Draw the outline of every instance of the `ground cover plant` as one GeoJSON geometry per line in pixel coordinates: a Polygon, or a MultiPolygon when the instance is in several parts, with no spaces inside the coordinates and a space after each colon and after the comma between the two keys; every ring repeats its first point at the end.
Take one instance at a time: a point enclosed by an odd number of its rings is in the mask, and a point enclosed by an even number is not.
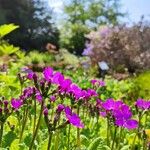
{"type": "Polygon", "coordinates": [[[4,94],[1,98],[0,103],[0,112],[1,130],[0,139],[1,147],[8,149],[62,149],[87,149],[91,150],[98,149],[149,149],[149,114],[150,102],[139,98],[135,103],[124,100],[109,98],[101,100],[100,95],[106,90],[107,84],[103,81],[95,79],[89,81],[86,88],[81,88],[70,79],[65,77],[59,72],[54,70],[50,67],[44,68],[42,73],[38,74],[29,69],[24,68],[24,73],[18,74],[18,79],[20,82],[20,94],[12,95],[11,99],[6,99],[4,94]]]}

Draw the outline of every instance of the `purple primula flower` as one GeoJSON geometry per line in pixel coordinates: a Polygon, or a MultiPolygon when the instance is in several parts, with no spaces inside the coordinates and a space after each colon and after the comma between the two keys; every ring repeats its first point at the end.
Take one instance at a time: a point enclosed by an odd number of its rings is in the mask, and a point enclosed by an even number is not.
{"type": "Polygon", "coordinates": [[[51,97],[50,95],[50,100],[51,102],[55,102],[56,98],[56,97],[52,95],[51,97]]]}
{"type": "Polygon", "coordinates": [[[143,100],[145,99],[138,99],[135,104],[138,108],[143,110],[148,109],[150,108],[150,102],[148,101],[143,100]]]}
{"type": "Polygon", "coordinates": [[[124,119],[130,119],[132,116],[132,112],[130,110],[129,106],[128,106],[124,104],[121,105],[121,106],[117,108],[116,106],[116,108],[113,112],[113,116],[118,119],[121,119],[119,118],[124,119]]]}
{"type": "Polygon", "coordinates": [[[58,113],[59,112],[62,112],[65,108],[66,107],[62,104],[59,104],[57,108],[58,113]]]}
{"type": "Polygon", "coordinates": [[[89,97],[94,97],[98,96],[98,95],[95,90],[91,89],[87,89],[87,93],[91,96],[89,97]]]}
{"type": "Polygon", "coordinates": [[[105,112],[99,112],[99,115],[103,117],[106,117],[107,115],[107,113],[105,112]]]}
{"type": "Polygon", "coordinates": [[[44,116],[48,116],[48,108],[44,108],[43,112],[44,116]]]}
{"type": "Polygon", "coordinates": [[[105,82],[101,80],[98,80],[94,79],[90,81],[92,84],[92,85],[105,86],[105,82]]]}
{"type": "Polygon", "coordinates": [[[22,100],[18,99],[16,99],[12,98],[11,103],[12,107],[17,110],[18,109],[23,105],[22,100]]]}
{"type": "Polygon", "coordinates": [[[68,120],[71,125],[72,123],[72,125],[77,127],[78,128],[83,128],[84,126],[83,122],[82,124],[81,121],[78,115],[74,113],[72,113],[71,109],[69,107],[65,107],[65,111],[66,117],[68,120]]]}
{"type": "Polygon", "coordinates": [[[25,89],[24,89],[22,97],[24,98],[22,99],[25,99],[30,98],[34,93],[34,89],[35,91],[34,87],[29,87],[25,89]]]}
{"type": "Polygon", "coordinates": [[[63,83],[64,77],[60,72],[56,72],[53,76],[52,81],[52,83],[56,84],[60,84],[62,81],[63,83]]]}
{"type": "Polygon", "coordinates": [[[64,80],[60,82],[59,88],[60,92],[62,92],[63,93],[68,91],[69,90],[72,83],[73,82],[69,79],[64,79],[64,80]]]}
{"type": "Polygon", "coordinates": [[[134,129],[138,127],[138,121],[131,119],[129,120],[127,120],[124,125],[124,127],[130,130],[130,129],[134,129]]]}
{"type": "Polygon", "coordinates": [[[115,106],[115,101],[112,99],[107,99],[104,103],[103,101],[102,107],[107,111],[113,110],[115,106]]]}
{"type": "Polygon", "coordinates": [[[97,81],[98,80],[94,79],[90,81],[94,86],[97,82],[97,81]]]}
{"type": "Polygon", "coordinates": [[[4,100],[3,102],[4,104],[5,109],[7,107],[9,103],[8,100],[4,100]]]}
{"type": "Polygon", "coordinates": [[[104,81],[98,80],[100,81],[98,81],[100,86],[105,86],[106,85],[104,81]]]}
{"type": "Polygon", "coordinates": [[[36,95],[35,96],[37,101],[40,103],[42,102],[42,96],[39,91],[36,91],[36,95]]]}
{"type": "Polygon", "coordinates": [[[81,92],[81,96],[80,99],[85,99],[85,100],[89,99],[90,95],[90,93],[86,93],[88,92],[86,90],[82,90],[81,92]]]}
{"type": "Polygon", "coordinates": [[[102,100],[98,99],[96,101],[96,107],[98,108],[102,108],[102,102],[103,104],[102,100]]]}
{"type": "Polygon", "coordinates": [[[34,72],[30,72],[27,74],[27,78],[30,80],[32,80],[35,73],[34,72]]]}
{"type": "Polygon", "coordinates": [[[53,69],[50,67],[46,67],[43,72],[44,78],[47,80],[45,81],[50,81],[53,75],[53,69]]]}
{"type": "Polygon", "coordinates": [[[69,90],[67,91],[71,94],[76,94],[74,93],[78,92],[76,93],[81,92],[81,88],[79,87],[75,84],[71,84],[69,90]]]}
{"type": "Polygon", "coordinates": [[[126,128],[130,130],[130,129],[134,129],[138,127],[138,121],[131,119],[126,119],[128,120],[123,119],[119,119],[115,121],[115,124],[118,126],[126,128]]]}
{"type": "Polygon", "coordinates": [[[75,100],[79,100],[82,95],[82,89],[76,85],[75,84],[71,84],[69,90],[68,88],[68,93],[69,93],[74,96],[75,100]]]}

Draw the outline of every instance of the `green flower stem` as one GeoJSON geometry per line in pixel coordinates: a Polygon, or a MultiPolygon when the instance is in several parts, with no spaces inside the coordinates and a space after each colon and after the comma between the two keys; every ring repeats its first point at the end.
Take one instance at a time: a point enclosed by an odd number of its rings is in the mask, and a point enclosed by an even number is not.
{"type": "Polygon", "coordinates": [[[113,137],[113,141],[111,149],[111,150],[115,149],[114,148],[116,137],[117,131],[117,127],[115,127],[114,136],[113,137]]]}
{"type": "Polygon", "coordinates": [[[23,119],[23,123],[21,132],[19,141],[21,144],[21,142],[23,135],[26,124],[28,115],[28,105],[25,111],[25,115],[23,119]]]}
{"type": "Polygon", "coordinates": [[[117,143],[116,142],[116,147],[118,147],[118,150],[120,150],[120,140],[121,142],[123,138],[122,137],[123,128],[121,126],[120,128],[119,137],[117,143]]]}
{"type": "Polygon", "coordinates": [[[44,104],[44,98],[41,105],[41,107],[39,117],[37,125],[34,132],[32,140],[30,145],[29,150],[32,150],[33,144],[34,146],[34,141],[37,135],[39,127],[40,127],[41,120],[43,112],[44,104]]]}
{"type": "Polygon", "coordinates": [[[134,137],[131,150],[134,150],[136,138],[138,136],[139,138],[139,134],[141,125],[141,121],[142,117],[141,119],[141,114],[137,115],[139,116],[139,123],[138,128],[136,132],[135,137],[134,137]]]}
{"type": "Polygon", "coordinates": [[[54,112],[54,103],[51,103],[52,110],[51,115],[51,120],[53,120],[54,112]]]}
{"type": "Polygon", "coordinates": [[[69,150],[70,148],[70,133],[71,127],[69,123],[68,131],[68,135],[67,148],[69,150]]]}
{"type": "Polygon", "coordinates": [[[3,131],[4,124],[5,123],[1,122],[0,135],[0,146],[2,149],[2,143],[3,131]]]}
{"type": "Polygon", "coordinates": [[[33,133],[34,133],[36,125],[36,113],[37,109],[36,104],[36,100],[34,100],[34,109],[35,111],[34,116],[33,129],[33,133]]]}
{"type": "MultiPolygon", "coordinates": [[[[81,143],[80,142],[80,130],[81,129],[77,128],[77,148],[80,150],[81,143]]],[[[78,116],[79,115],[79,111],[80,107],[78,104],[77,111],[78,116]]]]}
{"type": "Polygon", "coordinates": [[[59,137],[59,135],[60,131],[58,131],[60,130],[56,131],[55,141],[54,150],[58,150],[59,146],[60,135],[59,137]]]}
{"type": "Polygon", "coordinates": [[[52,138],[53,132],[51,130],[49,133],[49,138],[48,143],[47,150],[50,150],[51,146],[52,138]]]}
{"type": "MultiPolygon", "coordinates": [[[[147,149],[146,148],[146,137],[145,137],[143,139],[143,150],[147,149]]],[[[146,112],[145,117],[144,129],[146,129],[146,125],[147,121],[148,112],[146,112]]],[[[144,132],[144,137],[145,135],[145,134],[144,132]]]]}
{"type": "Polygon", "coordinates": [[[109,147],[109,126],[110,128],[109,118],[107,116],[107,144],[109,147]]]}

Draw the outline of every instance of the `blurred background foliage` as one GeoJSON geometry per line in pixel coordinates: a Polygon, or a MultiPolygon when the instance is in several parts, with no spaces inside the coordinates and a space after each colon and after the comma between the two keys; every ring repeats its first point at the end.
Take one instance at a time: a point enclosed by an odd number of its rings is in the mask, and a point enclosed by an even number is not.
{"type": "Polygon", "coordinates": [[[7,40],[8,38],[10,42],[16,46],[20,46],[22,49],[27,50],[36,49],[43,50],[45,47],[46,43],[51,42],[55,44],[56,45],[58,45],[59,34],[58,30],[52,21],[52,10],[48,9],[47,10],[47,5],[46,3],[39,0],[22,0],[24,1],[16,0],[0,0],[0,24],[6,24],[13,23],[20,26],[20,28],[10,35],[7,36],[7,40]]]}

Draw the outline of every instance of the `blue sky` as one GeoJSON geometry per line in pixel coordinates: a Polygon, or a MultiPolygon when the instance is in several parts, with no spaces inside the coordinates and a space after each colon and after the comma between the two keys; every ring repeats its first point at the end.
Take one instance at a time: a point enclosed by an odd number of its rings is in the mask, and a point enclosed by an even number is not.
{"type": "Polygon", "coordinates": [[[150,20],[150,0],[122,0],[122,8],[123,10],[128,12],[129,16],[129,19],[126,20],[136,22],[140,20],[141,15],[144,15],[145,17],[145,18],[150,20]]]}
{"type": "MultiPolygon", "coordinates": [[[[138,22],[140,19],[141,15],[145,15],[145,19],[146,18],[150,20],[150,0],[121,0],[122,6],[122,10],[126,12],[128,12],[129,16],[122,20],[124,22],[138,22]]],[[[49,2],[49,4],[52,8],[53,6],[54,11],[58,13],[59,15],[62,11],[63,4],[63,0],[48,0],[49,2]]]]}

